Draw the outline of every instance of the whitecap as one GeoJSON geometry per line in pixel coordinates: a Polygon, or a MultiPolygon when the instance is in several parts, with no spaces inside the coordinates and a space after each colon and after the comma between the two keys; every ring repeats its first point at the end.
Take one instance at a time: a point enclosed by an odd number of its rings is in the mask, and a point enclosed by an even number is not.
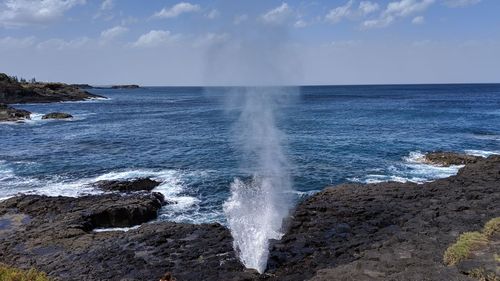
{"type": "MultiPolygon", "coordinates": [[[[198,198],[185,195],[186,187],[187,186],[183,180],[183,173],[179,171],[170,169],[162,170],[156,170],[140,169],[117,171],[107,173],[94,177],[83,178],[76,180],[61,176],[55,176],[50,179],[45,180],[29,177],[20,177],[16,176],[13,170],[5,166],[5,161],[0,162],[0,183],[5,183],[6,189],[0,189],[0,196],[5,199],[21,193],[26,194],[33,194],[53,196],[59,196],[76,197],[93,194],[101,194],[105,192],[94,187],[93,183],[104,180],[126,180],[149,177],[162,183],[152,191],[162,193],[167,201],[172,203],[165,207],[175,215],[181,215],[185,212],[197,209],[200,202],[198,198]]],[[[176,220],[175,216],[171,217],[176,220]]]]}
{"type": "Polygon", "coordinates": [[[449,177],[457,174],[458,170],[464,166],[462,165],[454,165],[447,167],[437,166],[426,163],[425,158],[425,154],[419,151],[413,151],[408,154],[410,155],[402,157],[403,163],[396,163],[386,168],[385,173],[375,174],[368,174],[362,177],[352,177],[347,179],[352,182],[366,183],[399,182],[404,183],[408,182],[420,184],[432,181],[437,179],[449,177]]]}
{"type": "Polygon", "coordinates": [[[91,97],[93,98],[88,98],[84,100],[74,101],[61,101],[57,103],[94,103],[106,101],[112,100],[112,98],[102,97],[91,97]]]}
{"type": "Polygon", "coordinates": [[[419,151],[411,151],[408,156],[404,156],[403,159],[405,162],[412,163],[425,163],[425,154],[419,151]]]}
{"type": "Polygon", "coordinates": [[[470,155],[484,157],[484,158],[488,157],[492,155],[500,155],[500,151],[495,151],[477,150],[465,150],[465,153],[470,155]]]}

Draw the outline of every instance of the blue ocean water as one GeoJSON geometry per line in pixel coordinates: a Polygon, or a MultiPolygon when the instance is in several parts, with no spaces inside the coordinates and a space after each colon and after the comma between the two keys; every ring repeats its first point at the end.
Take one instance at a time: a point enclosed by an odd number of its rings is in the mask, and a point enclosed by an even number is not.
{"type": "MultiPolygon", "coordinates": [[[[90,91],[110,98],[107,100],[45,104],[24,104],[15,106],[35,113],[32,120],[24,123],[0,124],[0,198],[10,197],[18,193],[33,193],[74,196],[100,192],[91,188],[91,183],[103,179],[123,179],[148,176],[164,181],[158,190],[178,203],[164,207],[161,219],[196,223],[218,221],[224,221],[222,205],[229,195],[229,187],[234,178],[247,176],[234,135],[238,110],[228,110],[228,88],[172,87],[146,87],[132,90],[95,89],[90,91]],[[53,111],[68,112],[76,117],[71,121],[40,120],[41,115],[53,111]]],[[[422,182],[454,174],[459,167],[443,168],[430,166],[418,162],[419,153],[436,150],[449,150],[481,155],[500,152],[500,84],[485,85],[465,85],[326,86],[313,86],[283,89],[295,93],[290,101],[277,109],[277,125],[286,135],[286,151],[292,164],[292,174],[297,197],[319,190],[328,185],[350,182],[411,181],[422,182]]],[[[238,99],[237,93],[232,93],[232,99],[238,99]]]]}

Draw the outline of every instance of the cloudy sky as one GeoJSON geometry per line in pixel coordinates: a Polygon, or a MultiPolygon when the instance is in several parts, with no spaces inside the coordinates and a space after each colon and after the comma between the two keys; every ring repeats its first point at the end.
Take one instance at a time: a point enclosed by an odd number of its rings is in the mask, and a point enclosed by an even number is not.
{"type": "Polygon", "coordinates": [[[0,72],[41,80],[104,85],[122,83],[134,83],[148,85],[332,84],[352,84],[500,82],[500,0],[375,0],[249,1],[239,0],[188,1],[153,0],[143,1],[119,0],[0,0],[0,72]]]}

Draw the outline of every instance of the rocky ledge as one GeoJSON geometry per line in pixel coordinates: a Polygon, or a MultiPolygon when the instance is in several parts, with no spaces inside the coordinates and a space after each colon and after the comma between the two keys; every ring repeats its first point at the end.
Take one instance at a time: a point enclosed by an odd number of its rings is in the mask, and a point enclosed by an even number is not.
{"type": "Polygon", "coordinates": [[[426,163],[439,166],[463,165],[475,163],[482,157],[463,154],[452,152],[445,152],[439,151],[437,152],[432,152],[425,155],[422,162],[426,163]]]}
{"type": "Polygon", "coordinates": [[[42,119],[69,119],[74,117],[71,114],[59,112],[52,112],[54,113],[49,113],[42,116],[42,119]]]}
{"type": "Polygon", "coordinates": [[[140,228],[134,228],[127,231],[95,231],[100,228],[131,227],[156,218],[157,212],[163,203],[163,197],[155,193],[135,193],[126,195],[112,194],[87,196],[78,198],[37,196],[33,195],[12,198],[0,203],[0,262],[21,268],[35,267],[46,272],[56,280],[158,280],[167,272],[171,272],[177,280],[231,280],[237,276],[245,276],[245,271],[233,252],[230,231],[218,224],[195,225],[165,222],[144,223],[140,228]]]}
{"type": "MultiPolygon", "coordinates": [[[[300,203],[286,224],[286,233],[281,240],[272,243],[267,272],[262,275],[242,267],[232,247],[232,239],[228,230],[219,224],[206,224],[196,225],[167,222],[146,222],[156,217],[156,213],[164,202],[160,195],[153,193],[106,194],[74,198],[25,195],[0,202],[0,263],[23,268],[33,267],[46,272],[57,280],[161,280],[277,280],[472,280],[463,267],[445,264],[443,257],[446,250],[464,232],[481,230],[486,222],[500,214],[500,156],[492,156],[466,165],[456,176],[421,185],[410,183],[348,184],[328,188],[300,203]],[[129,227],[141,223],[140,227],[125,231],[95,232],[100,227],[129,227]]],[[[487,248],[480,251],[491,262],[496,251],[487,248]]],[[[500,244],[500,232],[496,237],[492,244],[500,244]]]]}
{"type": "Polygon", "coordinates": [[[274,276],[279,276],[279,280],[473,280],[455,266],[446,266],[443,261],[445,250],[464,232],[481,230],[488,220],[500,215],[500,156],[491,156],[487,158],[477,158],[475,163],[468,164],[455,176],[420,185],[411,183],[347,184],[328,188],[302,202],[294,212],[288,224],[288,230],[281,240],[276,242],[271,250],[268,272],[274,276]]]}
{"type": "Polygon", "coordinates": [[[108,191],[132,192],[141,191],[150,191],[161,184],[161,182],[157,181],[147,178],[138,178],[140,179],[124,180],[126,181],[118,180],[104,180],[93,183],[94,187],[108,191]]]}
{"type": "Polygon", "coordinates": [[[109,88],[113,89],[136,89],[141,87],[138,85],[133,84],[131,85],[114,85],[109,88]]]}
{"type": "Polygon", "coordinates": [[[20,121],[28,119],[30,119],[31,112],[24,110],[16,109],[4,104],[0,104],[0,122],[11,122],[20,121]]]}
{"type": "Polygon", "coordinates": [[[96,95],[80,89],[76,86],[72,86],[64,83],[43,83],[37,82],[33,83],[19,82],[15,79],[10,77],[4,73],[0,73],[0,103],[10,104],[23,103],[45,103],[67,101],[81,101],[94,98],[103,98],[102,96],[96,95]]]}

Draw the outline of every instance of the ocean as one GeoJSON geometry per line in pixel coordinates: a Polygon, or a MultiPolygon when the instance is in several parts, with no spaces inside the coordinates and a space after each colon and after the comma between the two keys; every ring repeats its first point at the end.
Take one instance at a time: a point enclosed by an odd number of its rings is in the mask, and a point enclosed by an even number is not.
{"type": "MultiPolygon", "coordinates": [[[[73,196],[101,193],[90,185],[99,180],[151,177],[164,182],[154,190],[164,193],[166,198],[177,203],[165,206],[161,211],[160,220],[195,223],[216,222],[226,223],[222,206],[230,194],[230,186],[236,177],[243,178],[250,176],[235,136],[238,116],[237,103],[227,102],[238,98],[238,91],[227,88],[177,87],[145,87],[138,89],[92,89],[88,91],[110,98],[105,100],[43,104],[22,104],[13,106],[33,112],[32,119],[23,123],[0,123],[0,200],[22,193],[73,196]],[[75,118],[69,121],[41,120],[42,114],[56,111],[71,113],[75,118]]],[[[290,162],[295,198],[299,200],[330,185],[352,182],[369,183],[392,181],[421,183],[455,174],[460,167],[435,167],[418,162],[423,153],[438,150],[463,152],[483,156],[500,153],[500,84],[464,84],[456,85],[322,86],[288,87],[279,90],[290,93],[291,98],[276,108],[276,122],[284,137],[284,151],[290,162]]]]}

